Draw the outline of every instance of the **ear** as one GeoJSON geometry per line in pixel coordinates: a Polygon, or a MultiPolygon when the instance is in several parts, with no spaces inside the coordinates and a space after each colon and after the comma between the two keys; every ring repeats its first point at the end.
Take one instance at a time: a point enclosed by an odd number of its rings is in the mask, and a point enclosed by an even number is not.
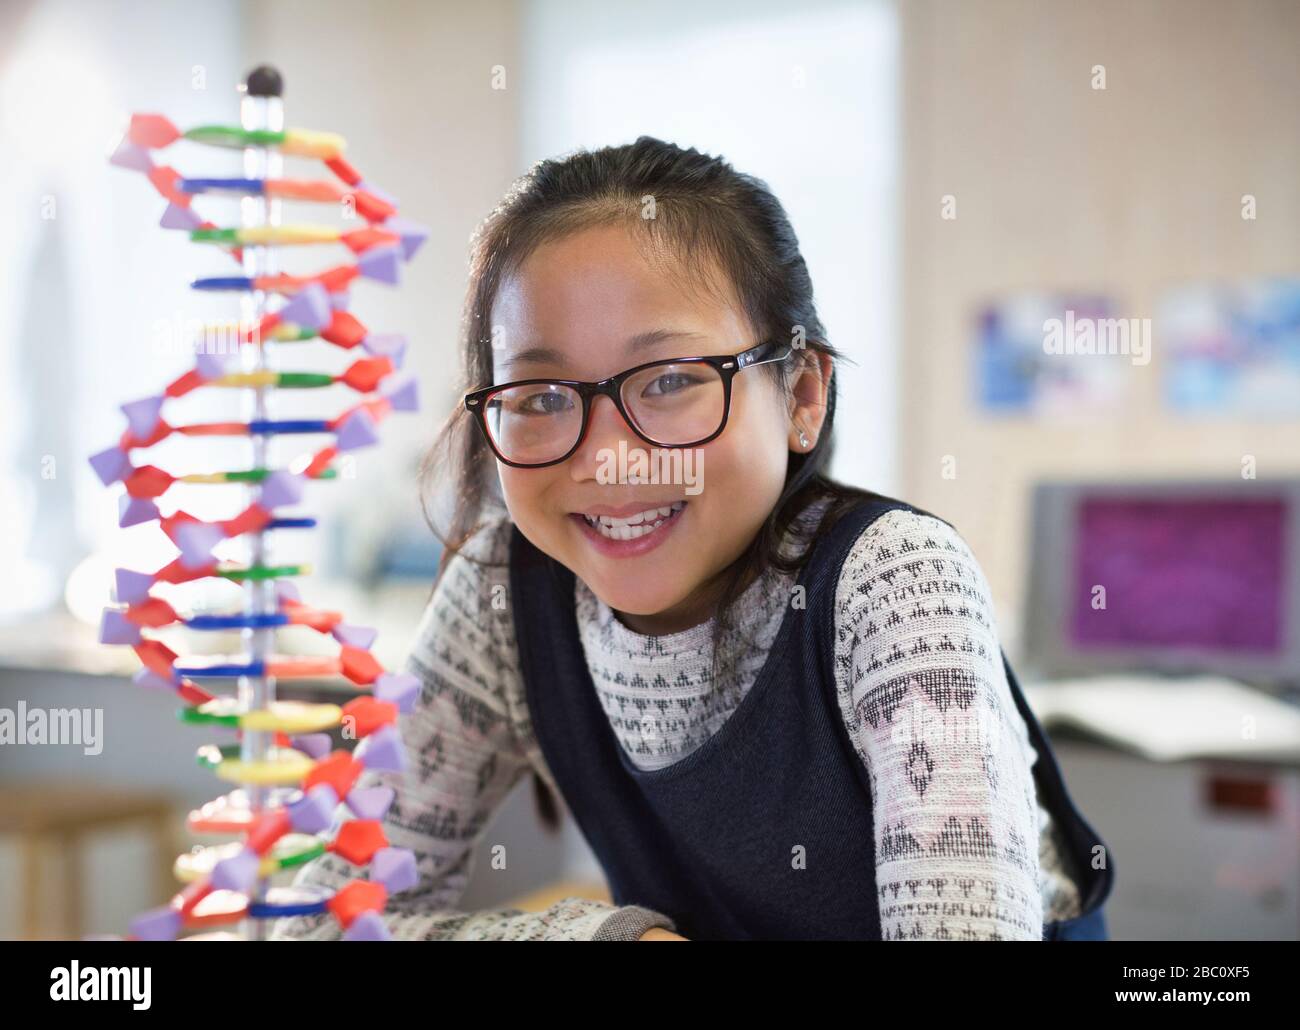
{"type": "Polygon", "coordinates": [[[797,453],[805,453],[813,449],[820,435],[825,420],[833,363],[830,355],[811,347],[798,352],[800,360],[793,384],[790,417],[789,449],[797,453]],[[800,443],[801,430],[807,443],[800,443]]]}

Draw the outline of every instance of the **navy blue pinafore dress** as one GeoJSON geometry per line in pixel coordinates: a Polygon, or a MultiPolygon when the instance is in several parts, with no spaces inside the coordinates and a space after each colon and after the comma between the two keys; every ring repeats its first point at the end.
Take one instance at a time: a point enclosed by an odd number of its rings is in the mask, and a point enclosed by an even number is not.
{"type": "MultiPolygon", "coordinates": [[[[511,531],[509,576],[526,700],[539,744],[565,802],[602,866],[616,905],[639,904],[671,916],[688,939],[881,939],[870,779],[843,723],[834,670],[834,596],[841,568],[860,533],[879,516],[895,508],[926,513],[891,498],[871,496],[819,537],[797,581],[805,587],[805,608],[789,607],[758,677],[731,716],[702,746],[664,769],[641,771],[628,759],[599,703],[582,648],[574,607],[574,573],[534,547],[514,526],[511,531]],[[804,868],[791,859],[796,853],[806,856],[804,868]]],[[[1108,940],[1103,906],[1114,877],[1111,853],[1071,800],[1052,750],[1004,655],[1003,660],[1012,694],[1038,755],[1034,773],[1039,797],[1058,823],[1080,877],[1081,915],[1043,925],[1043,940],[1108,940]]]]}

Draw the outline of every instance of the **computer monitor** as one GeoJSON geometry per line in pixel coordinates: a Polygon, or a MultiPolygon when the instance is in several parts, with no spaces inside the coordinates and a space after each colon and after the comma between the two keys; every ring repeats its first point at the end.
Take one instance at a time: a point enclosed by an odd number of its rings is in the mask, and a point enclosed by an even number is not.
{"type": "Polygon", "coordinates": [[[1044,482],[1033,493],[1032,544],[1024,639],[1026,672],[1042,678],[1128,671],[1219,674],[1270,687],[1300,683],[1300,479],[1142,482],[1044,482]]]}

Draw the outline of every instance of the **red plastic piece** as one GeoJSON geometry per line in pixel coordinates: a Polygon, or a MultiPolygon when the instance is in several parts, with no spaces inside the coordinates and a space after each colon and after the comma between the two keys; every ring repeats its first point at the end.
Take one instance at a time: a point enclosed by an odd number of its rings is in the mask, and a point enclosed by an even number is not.
{"type": "Polygon", "coordinates": [[[197,369],[192,369],[176,379],[165,389],[164,394],[169,397],[180,397],[202,386],[206,382],[197,369]]]}
{"type": "Polygon", "coordinates": [[[345,797],[363,770],[363,764],[346,751],[339,750],[318,761],[304,779],[301,788],[305,794],[319,783],[325,783],[332,787],[339,798],[345,797]]]}
{"type": "Polygon", "coordinates": [[[360,393],[369,393],[376,389],[381,381],[395,370],[390,358],[386,356],[377,356],[356,361],[339,377],[341,381],[360,393]]]}
{"type": "Polygon", "coordinates": [[[341,673],[351,681],[360,685],[372,684],[385,670],[369,651],[345,645],[341,648],[339,659],[341,673]]]}
{"type": "Polygon", "coordinates": [[[400,242],[400,238],[396,233],[372,227],[343,234],[340,238],[341,242],[354,252],[359,254],[376,246],[391,246],[400,242]]]}
{"type": "Polygon", "coordinates": [[[318,476],[328,468],[338,453],[337,448],[330,444],[315,454],[303,473],[310,478],[314,478],[318,476]]]}
{"type": "Polygon", "coordinates": [[[357,186],[362,180],[358,171],[340,156],[335,156],[324,161],[324,163],[333,173],[350,186],[357,186]]]}
{"type": "Polygon", "coordinates": [[[176,170],[168,166],[157,166],[149,171],[148,177],[159,193],[172,203],[188,209],[192,203],[192,195],[180,192],[175,184],[183,177],[176,170]]]}
{"type": "Polygon", "coordinates": [[[189,884],[171,899],[170,903],[171,907],[177,909],[184,915],[188,915],[201,900],[212,892],[210,876],[205,875],[189,884]]]}
{"type": "Polygon", "coordinates": [[[156,674],[170,682],[174,676],[173,666],[178,655],[159,640],[146,640],[134,645],[133,649],[144,665],[156,674]]]}
{"type": "Polygon", "coordinates": [[[254,820],[245,841],[246,845],[259,855],[264,855],[274,843],[291,830],[292,825],[288,811],[282,808],[262,813],[254,820]]]}
{"type": "Polygon", "coordinates": [[[319,334],[321,338],[330,343],[345,349],[351,349],[364,340],[368,333],[366,327],[347,311],[334,309],[330,325],[319,334]]]}
{"type": "Polygon", "coordinates": [[[164,115],[138,113],[131,116],[128,132],[128,137],[132,143],[150,149],[158,149],[166,146],[180,138],[181,134],[174,124],[164,115]]]}
{"type": "Polygon", "coordinates": [[[351,719],[355,727],[356,736],[360,738],[367,737],[376,730],[395,721],[398,714],[398,707],[394,702],[383,701],[370,696],[362,696],[354,699],[343,706],[342,711],[345,719],[351,719]]]}
{"type": "Polygon", "coordinates": [[[145,627],[154,628],[165,626],[177,621],[178,615],[172,606],[162,598],[151,597],[145,601],[129,607],[124,616],[134,624],[145,627]]]}
{"type": "Polygon", "coordinates": [[[344,822],[328,849],[338,854],[354,865],[363,866],[369,863],[375,853],[389,844],[378,820],[353,819],[344,822]]]}
{"type": "Polygon", "coordinates": [[[182,699],[191,704],[196,705],[202,704],[215,699],[214,695],[200,688],[190,680],[184,678],[181,684],[177,689],[177,693],[182,699]]]}
{"type": "Polygon", "coordinates": [[[195,569],[187,568],[181,564],[181,559],[177,558],[160,570],[154,576],[155,581],[177,584],[191,581],[213,575],[218,564],[214,561],[195,569]]]}
{"type": "Polygon", "coordinates": [[[263,528],[272,521],[272,515],[264,509],[256,505],[251,505],[233,519],[223,521],[218,523],[227,537],[233,537],[247,533],[255,532],[263,528]]]}
{"type": "Polygon", "coordinates": [[[358,190],[353,193],[354,201],[357,212],[365,219],[370,222],[383,222],[396,213],[396,208],[368,191],[358,190]]]}
{"type": "Polygon", "coordinates": [[[362,880],[354,880],[338,891],[327,903],[327,907],[346,930],[358,916],[370,911],[381,912],[387,902],[387,890],[382,883],[362,880]]]}
{"type": "Polygon", "coordinates": [[[174,477],[155,466],[148,465],[137,468],[124,481],[128,494],[134,498],[152,499],[162,495],[174,481],[174,477]]]}

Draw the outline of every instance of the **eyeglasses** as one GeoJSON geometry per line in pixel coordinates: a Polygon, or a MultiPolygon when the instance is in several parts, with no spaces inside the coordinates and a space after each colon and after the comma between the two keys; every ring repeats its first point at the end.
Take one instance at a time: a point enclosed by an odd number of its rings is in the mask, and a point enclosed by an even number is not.
{"type": "Polygon", "coordinates": [[[464,402],[497,458],[512,467],[537,468],[557,464],[572,456],[587,433],[593,400],[601,394],[610,398],[633,431],[645,442],[658,447],[681,448],[701,445],[717,437],[725,427],[730,408],[732,380],[739,371],[755,365],[786,360],[793,350],[788,343],[768,340],[737,354],[679,358],[644,363],[597,382],[555,379],[528,379],[486,387],[464,395],[464,402]]]}

